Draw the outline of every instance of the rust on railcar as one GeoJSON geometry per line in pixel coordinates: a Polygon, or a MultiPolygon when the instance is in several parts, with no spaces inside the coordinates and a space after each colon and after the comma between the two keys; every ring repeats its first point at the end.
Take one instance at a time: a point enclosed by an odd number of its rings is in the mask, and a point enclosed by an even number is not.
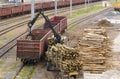
{"type": "Polygon", "coordinates": [[[0,8],[0,16],[2,17],[11,15],[12,13],[11,9],[13,8],[9,7],[3,7],[5,8],[0,8]]]}
{"type": "Polygon", "coordinates": [[[22,6],[20,5],[18,6],[13,6],[12,9],[12,14],[15,14],[22,13],[22,6]]]}
{"type": "Polygon", "coordinates": [[[49,20],[53,23],[59,23],[60,24],[59,28],[59,32],[61,32],[65,31],[66,28],[67,30],[67,18],[63,16],[56,16],[52,18],[49,20]]]}
{"type": "Polygon", "coordinates": [[[44,49],[46,45],[45,42],[47,39],[47,38],[51,36],[50,31],[48,30],[36,29],[32,31],[32,35],[33,34],[35,38],[32,40],[28,40],[30,39],[23,38],[19,40],[17,40],[17,57],[23,59],[29,59],[27,60],[32,59],[39,59],[45,50],[46,49],[44,49]]]}

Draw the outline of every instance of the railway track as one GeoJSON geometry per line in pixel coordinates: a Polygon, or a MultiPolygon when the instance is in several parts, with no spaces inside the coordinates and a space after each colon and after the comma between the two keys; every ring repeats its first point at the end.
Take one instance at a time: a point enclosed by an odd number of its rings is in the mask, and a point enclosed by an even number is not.
{"type": "MultiPolygon", "coordinates": [[[[29,14],[19,17],[10,19],[3,21],[0,22],[0,26],[4,26],[14,22],[16,21],[20,21],[24,19],[29,18],[30,20],[31,14],[29,14]]],[[[47,15],[48,14],[51,13],[49,14],[54,14],[54,11],[52,10],[48,10],[50,11],[45,11],[47,15]]],[[[65,12],[63,11],[67,11],[65,10],[70,8],[68,7],[64,7],[66,8],[59,8],[59,10],[65,12]]],[[[78,5],[73,7],[75,9],[82,8],[84,6],[78,7],[78,5]]]]}
{"type": "Polygon", "coordinates": [[[16,39],[17,39],[21,36],[25,34],[26,32],[20,34],[19,35],[12,39],[3,46],[0,48],[0,57],[1,57],[8,51],[16,45],[16,39]]]}
{"type": "MultiPolygon", "coordinates": [[[[108,11],[112,10],[112,8],[107,8],[109,9],[103,9],[105,10],[101,11],[88,15],[87,16],[75,19],[69,22],[68,21],[68,25],[77,24],[79,24],[93,17],[94,15],[94,17],[98,15],[102,14],[108,11]]],[[[27,32],[25,32],[21,34],[17,37],[13,39],[8,43],[10,44],[5,44],[7,45],[2,48],[0,48],[0,57],[1,57],[14,46],[16,45],[16,39],[20,37],[20,36],[25,34],[27,32]]],[[[35,66],[31,67],[32,68],[28,71],[31,71],[27,74],[25,79],[30,79],[31,75],[34,71],[36,67],[37,66],[35,66]]],[[[16,73],[13,79],[17,79],[17,76],[19,76],[25,66],[23,64],[16,73]]]]}
{"type": "MultiPolygon", "coordinates": [[[[112,10],[112,8],[109,8],[105,9],[101,11],[88,15],[87,16],[75,19],[69,22],[68,25],[75,24],[79,24],[93,17],[94,15],[94,17],[98,15],[100,15],[108,11],[112,10]]],[[[22,73],[22,69],[23,71],[25,66],[23,64],[18,70],[15,75],[13,79],[20,79],[17,77],[21,74],[19,73],[22,73]]],[[[28,74],[26,75],[25,79],[31,79],[31,75],[34,71],[36,67],[37,66],[32,66],[34,67],[31,67],[28,74]]],[[[7,50],[8,49],[8,50],[12,48],[12,47],[13,46],[9,44],[8,47],[4,48],[5,47],[1,48],[4,49],[3,52],[7,50]],[[11,48],[7,48],[10,47],[11,47],[11,48]]],[[[13,42],[12,39],[10,43],[13,44],[15,47],[16,41],[16,40],[15,38],[13,42]]],[[[0,52],[1,54],[1,50],[0,48],[0,52]]],[[[26,33],[22,34],[23,35],[26,33]]],[[[19,36],[18,37],[19,39],[19,36]]],[[[7,46],[7,45],[6,44],[6,46],[7,46]]],[[[1,56],[2,58],[2,55],[1,56]]]]}
{"type": "MultiPolygon", "coordinates": [[[[10,49],[16,45],[16,39],[18,39],[18,38],[28,32],[26,30],[25,32],[20,34],[6,43],[2,46],[0,48],[0,57],[2,57],[8,50],[9,52],[9,48],[10,49]]],[[[13,26],[7,28],[0,31],[0,36],[11,31],[12,30],[17,29],[15,28],[21,27],[26,24],[28,23],[28,19],[27,21],[17,24],[13,26]]],[[[52,13],[50,13],[49,16],[54,14],[52,13]]],[[[62,12],[64,12],[63,10],[62,12]]],[[[41,19],[40,17],[39,19],[41,19]]]]}
{"type": "MultiPolygon", "coordinates": [[[[32,66],[34,65],[29,65],[30,69],[29,67],[28,73],[27,73],[23,76],[25,76],[25,79],[31,79],[31,77],[37,66],[37,65],[32,66]]],[[[25,65],[22,65],[18,70],[17,72],[16,70],[16,73],[14,77],[12,78],[15,79],[21,79],[17,77],[20,77],[21,73],[25,71],[25,65]]]]}
{"type": "Polygon", "coordinates": [[[13,78],[14,79],[16,79],[19,74],[22,70],[24,66],[23,64],[18,70],[13,78]]]}
{"type": "MultiPolygon", "coordinates": [[[[13,22],[20,20],[20,21],[24,19],[28,18],[32,15],[28,14],[26,15],[25,15],[18,17],[14,18],[16,17],[13,18],[9,18],[4,20],[1,20],[0,25],[1,26],[7,25],[13,22]],[[12,19],[12,20],[11,21],[11,19],[12,19]]],[[[84,7],[84,3],[83,5],[82,3],[80,7],[79,5],[73,6],[73,10],[83,8],[84,7]]],[[[50,13],[54,14],[53,10],[48,10],[50,11],[44,11],[47,13],[45,14],[50,13]]],[[[89,6],[93,5],[97,3],[98,4],[100,4],[100,2],[96,2],[89,4],[89,6]]],[[[66,8],[58,8],[60,9],[58,10],[63,9],[65,10],[63,12],[67,10],[65,9],[69,9],[69,7],[64,7],[66,8]]]]}
{"type": "MultiPolygon", "coordinates": [[[[69,26],[73,24],[79,24],[93,17],[94,15],[94,17],[98,15],[100,15],[104,13],[112,10],[114,8],[107,8],[105,9],[95,13],[93,13],[84,17],[78,18],[73,20],[69,22],[68,21],[68,26],[69,26]]],[[[4,46],[0,48],[0,57],[1,57],[14,46],[16,45],[16,39],[18,39],[18,38],[26,33],[27,33],[27,31],[21,34],[15,38],[13,39],[4,46]]]]}
{"type": "MultiPolygon", "coordinates": [[[[15,37],[16,37],[10,40],[11,40],[4,44],[3,46],[0,47],[0,57],[2,57],[5,54],[5,52],[9,51],[8,49],[11,49],[12,47],[15,46],[16,42],[15,39],[19,38],[21,35],[24,35],[27,31],[25,31],[24,33],[22,33],[15,37]],[[13,42],[11,43],[11,42],[13,42]],[[6,50],[7,49],[7,50],[6,50]]],[[[17,25],[12,26],[5,29],[4,29],[0,31],[0,36],[11,31],[10,31],[15,29],[19,27],[21,27],[27,23],[28,23],[28,20],[24,22],[15,25],[17,25]]],[[[49,13],[49,16],[54,14],[54,13],[49,13]]],[[[62,12],[64,12],[63,10],[62,12]]],[[[39,18],[40,20],[41,18],[39,18]]],[[[78,9],[78,8],[77,8],[78,9]]],[[[76,10],[76,9],[75,10],[76,10]]],[[[61,12],[60,13],[61,13],[61,12]]]]}
{"type": "Polygon", "coordinates": [[[97,17],[96,16],[104,14],[114,9],[111,7],[109,8],[107,8],[103,10],[96,12],[92,14],[90,14],[86,16],[80,18],[78,17],[79,18],[72,20],[74,21],[68,22],[68,26],[69,25],[75,24],[73,25],[79,24],[93,17],[97,17]]]}
{"type": "MultiPolygon", "coordinates": [[[[22,18],[19,20],[22,20],[26,18],[27,18],[27,20],[25,20],[19,23],[8,27],[4,26],[2,26],[0,23],[0,26],[4,27],[5,27],[7,28],[0,29],[0,36],[4,34],[9,32],[10,31],[15,29],[19,27],[21,27],[29,22],[30,19],[29,17],[31,16],[29,16],[27,17],[22,18]],[[29,19],[28,19],[28,18],[29,18],[29,19]]],[[[47,16],[51,16],[54,15],[54,12],[50,11],[52,12],[47,13],[49,12],[46,12],[47,16]]],[[[67,11],[70,11],[68,9],[66,10],[67,9],[63,9],[58,11],[60,13],[67,11]]],[[[40,15],[39,20],[42,18],[40,15]]],[[[76,11],[78,8],[75,8],[76,11]]],[[[13,20],[13,22],[14,22],[14,21],[13,20]]]]}

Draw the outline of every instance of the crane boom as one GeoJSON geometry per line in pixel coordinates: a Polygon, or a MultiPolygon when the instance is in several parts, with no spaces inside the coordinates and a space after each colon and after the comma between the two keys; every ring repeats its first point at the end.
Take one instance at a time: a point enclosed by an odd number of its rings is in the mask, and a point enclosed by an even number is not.
{"type": "Polygon", "coordinates": [[[56,37],[57,43],[61,43],[61,37],[54,29],[52,24],[47,16],[46,17],[42,11],[38,11],[40,12],[33,18],[33,20],[28,23],[29,29],[30,27],[30,31],[29,35],[32,36],[31,29],[34,24],[39,16],[41,14],[45,20],[47,24],[48,22],[49,25],[48,26],[52,31],[54,35],[55,39],[56,37]]]}

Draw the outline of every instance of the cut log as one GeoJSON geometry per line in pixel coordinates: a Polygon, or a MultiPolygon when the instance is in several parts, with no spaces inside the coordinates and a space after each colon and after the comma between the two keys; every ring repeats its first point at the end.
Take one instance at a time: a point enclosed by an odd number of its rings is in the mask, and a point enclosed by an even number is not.
{"type": "Polygon", "coordinates": [[[94,72],[98,72],[98,71],[102,72],[106,70],[107,69],[106,65],[107,67],[106,63],[107,57],[106,57],[109,52],[111,51],[109,46],[110,44],[110,42],[105,29],[103,28],[99,28],[101,29],[85,29],[83,35],[83,36],[79,41],[78,49],[83,52],[79,52],[82,58],[81,60],[83,63],[83,70],[85,71],[94,72]]]}
{"type": "Polygon", "coordinates": [[[81,70],[82,66],[82,63],[80,54],[78,49],[76,48],[72,48],[65,45],[60,44],[56,44],[56,45],[51,46],[50,50],[48,52],[50,53],[47,53],[47,55],[50,59],[53,64],[58,67],[60,68],[58,69],[62,69],[64,72],[68,72],[77,71],[81,70]]]}

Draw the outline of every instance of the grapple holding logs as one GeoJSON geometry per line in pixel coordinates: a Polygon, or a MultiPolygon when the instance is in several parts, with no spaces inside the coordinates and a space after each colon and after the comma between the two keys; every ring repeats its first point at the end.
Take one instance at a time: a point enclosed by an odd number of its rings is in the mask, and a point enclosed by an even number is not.
{"type": "Polygon", "coordinates": [[[57,67],[57,69],[64,72],[68,72],[79,71],[82,69],[82,65],[81,58],[79,54],[79,50],[78,50],[75,48],[68,47],[65,45],[61,44],[58,44],[51,46],[49,50],[46,52],[48,53],[46,53],[48,58],[52,64],[56,67],[57,67]]]}

